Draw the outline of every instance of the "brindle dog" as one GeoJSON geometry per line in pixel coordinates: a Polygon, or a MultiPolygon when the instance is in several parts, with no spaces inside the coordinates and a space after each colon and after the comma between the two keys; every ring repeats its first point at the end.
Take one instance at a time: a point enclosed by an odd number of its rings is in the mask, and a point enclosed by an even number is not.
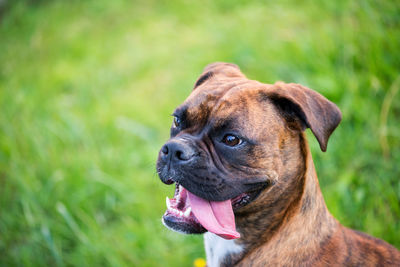
{"type": "Polygon", "coordinates": [[[231,199],[237,231],[241,237],[235,240],[227,240],[208,232],[205,237],[208,266],[400,266],[400,252],[388,243],[365,234],[342,226],[328,211],[321,193],[313,162],[304,132],[309,127],[317,139],[322,151],[326,151],[328,139],[341,120],[341,113],[337,106],[318,93],[298,84],[288,84],[280,82],[270,85],[247,79],[236,65],[225,63],[214,63],[207,66],[195,85],[194,90],[184,103],[175,110],[171,138],[160,151],[157,168],[161,180],[166,184],[177,183],[175,198],[167,201],[168,209],[163,218],[164,224],[174,230],[186,233],[203,233],[207,231],[193,215],[183,190],[187,191],[207,201],[223,201],[231,199]]]}

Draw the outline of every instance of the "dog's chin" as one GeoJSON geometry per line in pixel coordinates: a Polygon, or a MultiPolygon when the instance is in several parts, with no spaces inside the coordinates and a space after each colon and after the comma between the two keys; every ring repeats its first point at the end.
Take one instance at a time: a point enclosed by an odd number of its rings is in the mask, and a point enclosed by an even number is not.
{"type": "Polygon", "coordinates": [[[165,226],[170,229],[179,233],[186,234],[201,234],[207,232],[207,231],[197,220],[182,218],[178,215],[179,216],[172,214],[164,214],[162,218],[162,221],[165,226]]]}
{"type": "MultiPolygon", "coordinates": [[[[166,201],[167,209],[162,218],[163,224],[168,228],[174,231],[185,234],[202,234],[208,231],[202,226],[198,220],[194,215],[188,202],[186,195],[182,193],[183,187],[177,182],[174,196],[171,200],[167,197],[166,201]]],[[[242,208],[252,203],[260,194],[266,187],[262,187],[254,191],[243,193],[231,199],[233,211],[238,211],[242,208]]]]}

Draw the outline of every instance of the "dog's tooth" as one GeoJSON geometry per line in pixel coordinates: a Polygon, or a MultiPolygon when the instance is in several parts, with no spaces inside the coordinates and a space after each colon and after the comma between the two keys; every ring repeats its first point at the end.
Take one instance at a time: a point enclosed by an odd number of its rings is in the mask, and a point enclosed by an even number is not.
{"type": "Polygon", "coordinates": [[[166,199],[166,203],[167,209],[170,209],[171,207],[170,200],[167,196],[166,199]]]}
{"type": "Polygon", "coordinates": [[[176,201],[179,205],[180,201],[181,193],[183,189],[183,187],[179,184],[178,188],[178,192],[176,197],[176,201]]]}
{"type": "Polygon", "coordinates": [[[191,207],[189,207],[185,210],[184,215],[185,217],[189,217],[189,216],[191,212],[191,207]]]}

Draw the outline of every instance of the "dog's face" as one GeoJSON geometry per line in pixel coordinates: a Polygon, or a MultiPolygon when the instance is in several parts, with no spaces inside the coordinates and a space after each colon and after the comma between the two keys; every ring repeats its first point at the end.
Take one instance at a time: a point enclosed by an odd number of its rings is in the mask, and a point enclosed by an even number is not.
{"type": "Polygon", "coordinates": [[[157,167],[160,178],[166,184],[176,183],[175,197],[167,202],[168,209],[163,218],[164,223],[172,229],[187,233],[202,233],[207,231],[192,212],[185,190],[200,198],[213,203],[230,200],[235,214],[253,212],[262,207],[259,202],[264,201],[266,197],[272,199],[271,189],[278,182],[283,191],[285,184],[279,183],[281,178],[288,172],[296,172],[297,164],[287,164],[299,157],[299,136],[305,128],[310,127],[321,144],[321,148],[325,150],[328,137],[340,121],[340,114],[335,106],[317,93],[297,85],[278,84],[270,85],[248,80],[234,64],[216,63],[208,66],[197,82],[191,94],[173,113],[174,118],[171,129],[171,137],[160,150],[157,167]],[[329,111],[329,120],[319,118],[329,111]],[[321,114],[315,114],[317,108],[321,114]]]}

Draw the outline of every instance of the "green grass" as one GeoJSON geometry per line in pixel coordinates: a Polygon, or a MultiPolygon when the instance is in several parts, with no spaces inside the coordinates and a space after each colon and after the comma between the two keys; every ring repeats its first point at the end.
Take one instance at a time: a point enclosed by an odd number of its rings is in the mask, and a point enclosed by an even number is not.
{"type": "Polygon", "coordinates": [[[204,256],[201,236],[181,236],[164,228],[159,220],[165,209],[165,196],[172,194],[173,189],[162,184],[155,173],[155,163],[158,150],[167,138],[173,109],[186,98],[203,67],[210,62],[225,61],[237,63],[248,77],[269,83],[279,80],[301,83],[320,92],[338,105],[343,113],[343,121],[330,140],[327,153],[322,153],[311,134],[309,138],[323,193],[330,211],[345,225],[384,239],[400,248],[400,49],[400,5],[393,1],[264,1],[113,1],[99,0],[77,1],[4,1],[0,19],[0,266],[191,266],[195,258],[204,256]]]}

